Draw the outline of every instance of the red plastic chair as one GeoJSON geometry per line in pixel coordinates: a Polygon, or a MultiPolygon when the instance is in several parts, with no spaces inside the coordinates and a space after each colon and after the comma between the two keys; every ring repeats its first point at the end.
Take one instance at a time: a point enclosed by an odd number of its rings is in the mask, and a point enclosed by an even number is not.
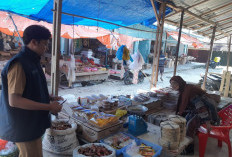
{"type": "Polygon", "coordinates": [[[222,147],[222,141],[223,141],[228,145],[229,157],[232,157],[231,150],[231,144],[229,134],[230,130],[232,127],[232,104],[218,112],[219,117],[221,118],[221,122],[220,126],[211,126],[211,130],[208,134],[208,132],[205,125],[203,125],[198,129],[199,147],[199,157],[204,157],[208,137],[214,138],[218,139],[218,147],[222,147]]]}

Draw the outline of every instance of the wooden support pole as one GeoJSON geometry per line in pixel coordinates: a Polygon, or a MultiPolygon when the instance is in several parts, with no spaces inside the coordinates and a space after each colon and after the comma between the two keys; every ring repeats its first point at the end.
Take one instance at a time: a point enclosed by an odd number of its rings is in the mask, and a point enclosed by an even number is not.
{"type": "Polygon", "coordinates": [[[54,0],[54,4],[53,21],[53,29],[52,46],[52,62],[51,69],[52,73],[51,77],[52,77],[51,81],[52,91],[52,95],[58,96],[59,78],[59,68],[60,50],[60,41],[61,23],[61,18],[62,4],[62,0],[54,0]]]}
{"type": "Polygon", "coordinates": [[[231,41],[231,35],[229,36],[228,49],[227,62],[227,72],[228,72],[230,60],[230,55],[231,41]]]}
{"type": "Polygon", "coordinates": [[[230,82],[231,78],[231,71],[227,71],[229,72],[226,72],[225,84],[224,97],[228,97],[229,93],[230,84],[231,80],[230,82]]]}
{"type": "Polygon", "coordinates": [[[166,3],[162,3],[161,5],[161,9],[160,12],[161,16],[160,20],[161,18],[160,31],[159,38],[158,42],[159,41],[157,50],[156,63],[157,63],[155,69],[156,67],[155,72],[155,82],[154,86],[156,87],[158,79],[158,75],[159,69],[158,70],[159,65],[159,61],[161,48],[162,44],[163,30],[164,26],[165,14],[166,7],[166,3]]]}
{"type": "Polygon", "coordinates": [[[151,89],[154,85],[156,88],[157,83],[158,73],[158,68],[160,52],[162,42],[163,30],[165,16],[166,4],[167,3],[161,3],[161,8],[160,6],[159,14],[158,16],[160,20],[160,24],[158,25],[157,25],[156,42],[155,40],[154,52],[153,59],[152,74],[150,83],[150,87],[151,89]]]}
{"type": "Polygon", "coordinates": [[[178,38],[178,42],[176,48],[176,56],[174,64],[174,71],[173,76],[177,76],[176,75],[177,64],[179,51],[181,36],[182,30],[183,20],[184,14],[184,10],[182,10],[180,22],[179,31],[178,38]]]}
{"type": "Polygon", "coordinates": [[[157,25],[160,25],[160,18],[158,17],[158,13],[154,3],[154,0],[150,0],[151,3],[154,11],[157,22],[157,25]]]}
{"type": "Polygon", "coordinates": [[[204,91],[205,89],[206,82],[208,71],[209,65],[211,57],[213,51],[214,37],[215,39],[216,26],[214,26],[211,40],[210,45],[210,52],[209,52],[207,61],[205,74],[203,83],[202,88],[204,91]]]}
{"type": "Polygon", "coordinates": [[[152,69],[152,74],[150,83],[150,87],[151,89],[154,85],[155,70],[157,68],[155,68],[157,63],[156,62],[156,56],[158,44],[158,42],[160,31],[160,27],[161,26],[157,25],[157,29],[156,38],[154,46],[153,60],[152,69]]]}

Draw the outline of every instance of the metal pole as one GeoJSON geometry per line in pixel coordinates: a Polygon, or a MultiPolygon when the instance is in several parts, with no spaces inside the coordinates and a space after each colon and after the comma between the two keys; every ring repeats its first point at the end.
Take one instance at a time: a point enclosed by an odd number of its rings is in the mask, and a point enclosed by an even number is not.
{"type": "Polygon", "coordinates": [[[214,41],[215,38],[216,26],[214,26],[211,40],[210,45],[210,51],[208,55],[208,57],[207,64],[205,65],[207,65],[206,68],[204,79],[202,87],[203,90],[205,90],[205,86],[207,77],[208,71],[210,60],[212,54],[214,41]]]}
{"type": "Polygon", "coordinates": [[[13,18],[9,12],[8,15],[12,21],[13,24],[17,33],[23,47],[24,45],[25,47],[25,45],[19,33],[16,25],[13,19],[13,18]]]}
{"type": "Polygon", "coordinates": [[[55,11],[53,13],[53,30],[52,47],[52,84],[51,82],[52,88],[52,94],[57,96],[58,95],[59,77],[59,67],[60,49],[60,40],[61,22],[61,18],[62,4],[62,0],[54,0],[54,9],[55,11]]]}
{"type": "Polygon", "coordinates": [[[230,34],[229,41],[228,50],[227,63],[227,72],[228,72],[230,60],[230,55],[231,41],[231,36],[230,34]]]}
{"type": "Polygon", "coordinates": [[[176,75],[177,65],[178,58],[179,50],[180,43],[182,30],[183,20],[184,14],[184,10],[182,10],[181,14],[180,27],[179,28],[178,41],[176,49],[176,55],[174,65],[174,71],[173,76],[175,76],[176,75]]]}

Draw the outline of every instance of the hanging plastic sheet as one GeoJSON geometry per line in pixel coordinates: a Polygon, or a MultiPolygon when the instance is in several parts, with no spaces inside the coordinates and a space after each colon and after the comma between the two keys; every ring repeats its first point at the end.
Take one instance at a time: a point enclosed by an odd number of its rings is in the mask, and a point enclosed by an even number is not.
{"type": "Polygon", "coordinates": [[[129,68],[132,70],[137,71],[141,70],[144,63],[145,63],[143,58],[140,52],[136,52],[136,53],[132,55],[133,62],[129,65],[129,68]]]}
{"type": "MultiPolygon", "coordinates": [[[[132,25],[134,24],[141,23],[144,25],[149,25],[153,24],[156,20],[152,6],[150,0],[103,0],[99,1],[87,0],[62,0],[62,12],[83,16],[95,19],[103,20],[109,22],[115,23],[116,25],[112,25],[112,24],[100,22],[88,19],[81,18],[75,17],[74,21],[75,21],[74,25],[96,26],[108,29],[114,29],[120,27],[119,25],[126,26],[132,25]]],[[[53,22],[53,12],[52,14],[53,6],[53,0],[33,0],[35,1],[27,0],[8,0],[0,4],[0,10],[7,11],[15,13],[22,15],[27,16],[32,19],[38,20],[42,20],[51,23],[53,22]]],[[[74,17],[62,14],[62,24],[73,24],[73,18],[74,17]]],[[[165,11],[166,15],[172,11],[172,9],[167,7],[165,11]]],[[[155,1],[155,5],[159,10],[159,3],[155,1]]]]}
{"type": "MultiPolygon", "coordinates": [[[[91,27],[87,26],[79,26],[63,25],[62,23],[61,28],[61,37],[72,39],[73,38],[94,38],[107,35],[111,33],[110,31],[102,28],[98,28],[94,26],[91,27]]],[[[14,14],[12,14],[12,17],[19,31],[20,36],[23,36],[23,32],[25,29],[26,28],[31,25],[42,25],[49,29],[51,33],[53,28],[52,25],[52,24],[42,21],[38,22],[38,21],[33,20],[14,14]]],[[[1,11],[0,12],[0,31],[5,34],[13,36],[13,35],[18,36],[16,32],[15,33],[15,28],[11,19],[8,18],[7,12],[1,11]]]]}

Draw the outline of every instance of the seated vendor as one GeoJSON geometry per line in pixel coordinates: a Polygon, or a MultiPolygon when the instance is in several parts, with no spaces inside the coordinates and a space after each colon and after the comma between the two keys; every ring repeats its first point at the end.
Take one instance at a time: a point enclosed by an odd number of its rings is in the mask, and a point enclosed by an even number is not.
{"type": "Polygon", "coordinates": [[[83,53],[81,57],[81,62],[85,64],[88,64],[88,59],[83,53]]]}
{"type": "Polygon", "coordinates": [[[173,90],[179,91],[179,95],[176,113],[178,115],[185,117],[187,121],[187,130],[186,135],[193,138],[197,130],[200,126],[202,124],[206,124],[209,132],[210,128],[210,123],[215,125],[219,125],[219,120],[215,106],[215,101],[203,90],[199,87],[194,85],[188,84],[179,76],[174,76],[170,79],[170,83],[173,90]]]}

